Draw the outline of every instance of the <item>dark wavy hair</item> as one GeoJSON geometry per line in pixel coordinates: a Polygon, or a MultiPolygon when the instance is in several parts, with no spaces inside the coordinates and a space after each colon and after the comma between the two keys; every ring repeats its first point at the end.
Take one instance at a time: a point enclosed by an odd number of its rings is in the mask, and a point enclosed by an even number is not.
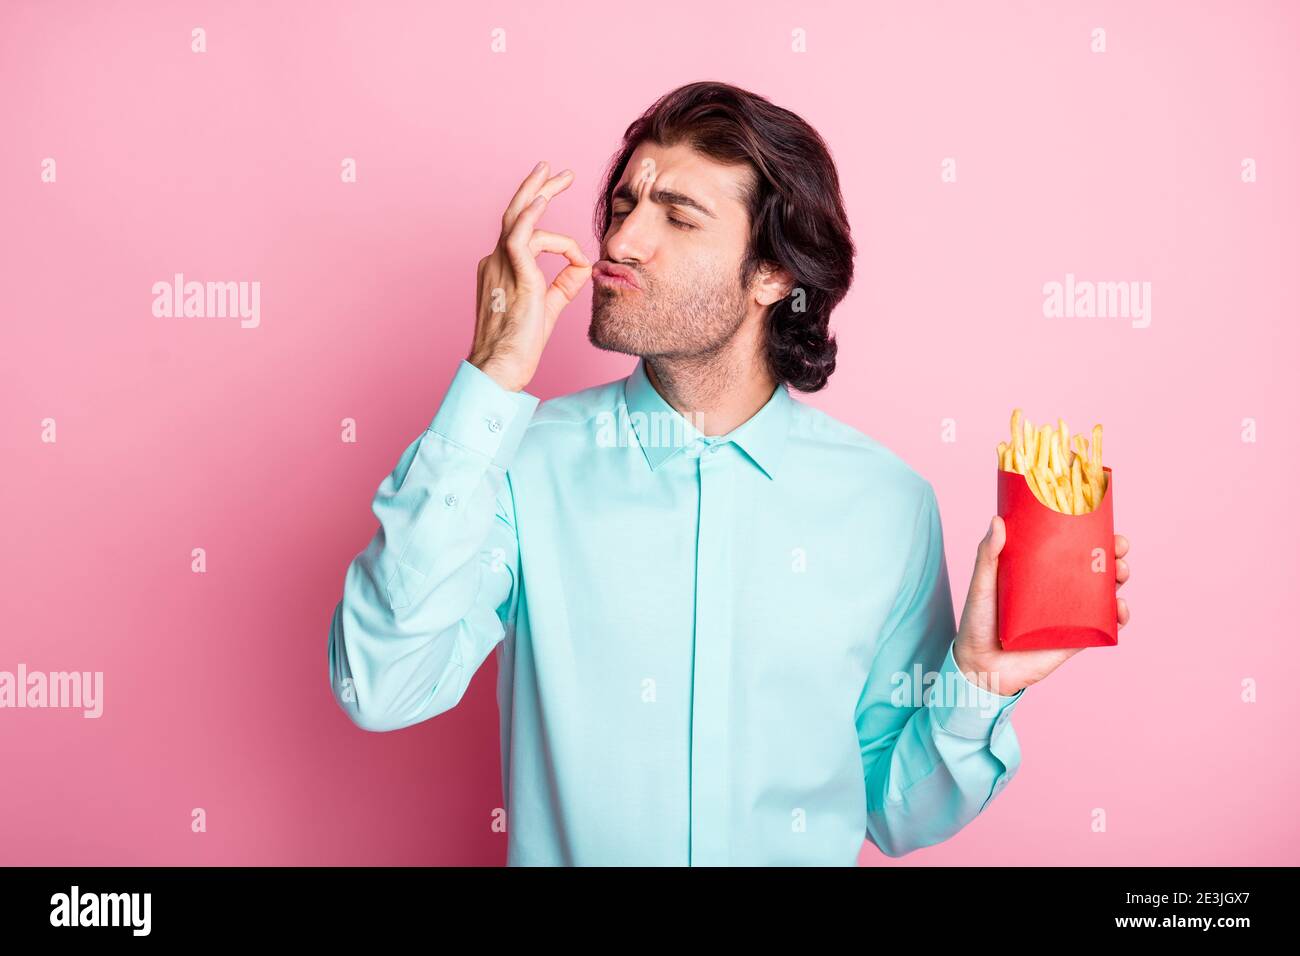
{"type": "Polygon", "coordinates": [[[635,149],[646,139],[665,148],[681,143],[725,165],[747,164],[754,173],[746,199],[752,232],[740,274],[746,286],[762,263],[784,267],[795,278],[789,295],[768,307],[766,330],[767,358],[775,379],[805,393],[823,389],[835,367],[837,344],[829,329],[829,315],[851,286],[855,253],[835,167],[824,140],[804,119],[760,96],[725,83],[704,81],[682,86],[662,96],[625,130],[622,146],[608,166],[593,222],[598,242],[604,239],[611,222],[611,195],[635,149]]]}

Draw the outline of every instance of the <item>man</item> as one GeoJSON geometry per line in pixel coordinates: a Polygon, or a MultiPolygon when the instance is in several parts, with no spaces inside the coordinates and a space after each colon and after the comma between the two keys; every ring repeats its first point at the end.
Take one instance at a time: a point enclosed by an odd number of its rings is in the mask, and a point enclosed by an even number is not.
{"type": "Polygon", "coordinates": [[[959,630],[954,621],[938,506],[932,486],[879,443],[788,394],[822,388],[836,364],[828,316],[850,286],[853,250],[834,166],[819,135],[794,114],[733,86],[699,82],[671,92],[628,129],[595,211],[602,258],[593,265],[572,238],[538,228],[543,209],[574,177],[540,164],[521,184],[503,215],[500,242],[480,263],[475,337],[429,427],[406,449],[372,501],[381,528],[349,568],[331,628],[328,664],[336,701],[360,727],[378,732],[406,727],[451,709],[489,652],[498,652],[503,776],[510,865],[854,864],[865,838],[891,857],[942,841],[971,821],[1017,772],[1021,754],[1009,717],[1022,693],[1078,650],[1003,653],[996,639],[996,566],[1006,529],[996,516],[981,544],[959,630]],[[594,282],[589,338],[597,347],[639,356],[630,376],[544,403],[526,392],[554,323],[590,277],[594,282]],[[542,251],[563,255],[569,263],[548,287],[535,259],[542,251]]]}

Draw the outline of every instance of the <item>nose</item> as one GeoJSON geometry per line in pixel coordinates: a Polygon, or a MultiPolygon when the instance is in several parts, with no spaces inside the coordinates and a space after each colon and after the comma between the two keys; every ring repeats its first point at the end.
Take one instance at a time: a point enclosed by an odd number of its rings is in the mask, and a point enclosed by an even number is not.
{"type": "Polygon", "coordinates": [[[605,257],[615,262],[626,263],[631,261],[644,262],[653,252],[654,234],[651,224],[653,210],[649,198],[656,176],[653,162],[645,160],[641,169],[631,182],[632,188],[637,196],[636,204],[618,220],[613,219],[611,214],[610,228],[604,241],[605,257]]]}
{"type": "Polygon", "coordinates": [[[643,203],[639,203],[636,207],[620,219],[611,221],[610,228],[603,243],[604,251],[603,258],[622,263],[645,261],[649,254],[652,241],[649,230],[646,226],[646,217],[641,214],[647,206],[643,203]]]}

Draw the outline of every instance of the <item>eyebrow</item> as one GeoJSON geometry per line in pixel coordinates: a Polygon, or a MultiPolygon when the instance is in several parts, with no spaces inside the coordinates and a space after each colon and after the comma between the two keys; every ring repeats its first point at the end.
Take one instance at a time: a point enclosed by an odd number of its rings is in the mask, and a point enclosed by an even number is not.
{"type": "MultiPolygon", "coordinates": [[[[650,194],[651,201],[661,204],[697,210],[714,219],[718,218],[716,214],[700,202],[685,194],[665,189],[653,189],[650,194]]],[[[617,187],[610,200],[625,199],[635,205],[637,201],[636,195],[626,182],[617,187]]]]}

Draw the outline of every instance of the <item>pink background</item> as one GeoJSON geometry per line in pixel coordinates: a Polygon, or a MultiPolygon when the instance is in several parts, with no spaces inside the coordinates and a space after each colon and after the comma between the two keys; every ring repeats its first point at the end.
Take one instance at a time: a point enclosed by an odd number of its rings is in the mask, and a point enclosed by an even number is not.
{"type": "MultiPolygon", "coordinates": [[[[842,359],[828,391],[802,398],[874,436],[912,463],[938,489],[959,612],[978,541],[995,507],[995,449],[1017,404],[1037,423],[1061,414],[1076,431],[1102,421],[1117,486],[1116,529],[1132,538],[1131,623],[1115,648],[1088,650],[1025,695],[1015,720],[1025,759],[1017,780],[953,840],[893,862],[866,844],[863,864],[1299,864],[1295,590],[1297,571],[1296,319],[1300,14],[1293,3],[747,3],[475,4],[448,13],[420,3],[6,3],[0,10],[0,301],[4,301],[0,426],[4,454],[1,669],[104,671],[105,713],[96,721],[69,710],[0,710],[0,862],[11,864],[502,864],[506,842],[489,824],[501,799],[493,657],[453,712],[387,736],[360,732],[331,700],[326,673],[326,632],[347,564],[376,529],[368,501],[407,443],[427,425],[472,334],[475,261],[492,247],[504,203],[538,158],[578,174],[542,222],[597,251],[588,226],[598,177],[626,125],[659,94],[696,78],[732,81],[802,114],[825,135],[837,159],[859,250],[857,284],[834,318],[842,359]],[[261,322],[153,318],[151,285],[179,271],[194,279],[262,282],[261,322]],[[1044,319],[1042,283],[1078,278],[1152,282],[1152,326],[1136,330],[1127,319],[1044,319]],[[191,27],[207,29],[208,52],[190,52],[191,27]],[[1090,53],[1090,30],[1106,28],[1108,52],[1090,53]],[[491,28],[506,28],[507,53],[490,53],[491,28]],[[343,157],[357,159],[358,183],[339,181],[343,157]],[[57,419],[57,445],[39,441],[43,418],[57,419]],[[207,549],[208,573],[190,572],[193,547],[207,549]],[[808,53],[789,51],[794,27],[808,31],[808,53]],[[344,417],[358,420],[358,443],[339,440],[344,417]],[[190,832],[193,807],[208,811],[207,833],[190,832]],[[1257,160],[1258,183],[1241,182],[1242,158],[1257,160]],[[57,183],[39,181],[43,158],[57,160],[57,183]],[[940,182],[943,158],[956,159],[958,182],[940,182]],[[1258,703],[1241,702],[1242,679],[1258,682],[1258,703]],[[1240,440],[1246,417],[1258,420],[1258,443],[1240,440]],[[1091,832],[1093,808],[1107,811],[1107,832],[1091,832]],[[941,441],[945,418],[956,420],[957,442],[941,441]]],[[[633,361],[587,345],[588,290],[563,317],[530,391],[545,398],[625,375],[633,361]]]]}

